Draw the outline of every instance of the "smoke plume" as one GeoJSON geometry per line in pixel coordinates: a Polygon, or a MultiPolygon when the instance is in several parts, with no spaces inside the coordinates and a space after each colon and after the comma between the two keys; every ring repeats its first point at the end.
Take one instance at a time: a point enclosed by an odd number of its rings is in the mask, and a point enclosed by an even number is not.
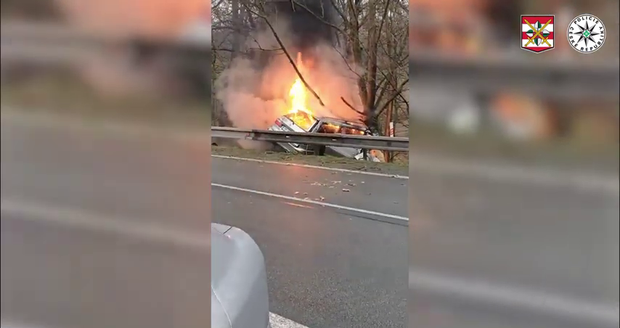
{"type": "MultiPolygon", "coordinates": [[[[291,109],[289,91],[298,76],[285,54],[281,51],[268,51],[280,48],[271,29],[266,28],[256,32],[253,39],[245,45],[250,48],[257,48],[259,44],[263,52],[268,52],[266,63],[257,65],[257,60],[238,56],[220,76],[214,85],[216,98],[222,105],[233,125],[240,128],[255,128],[264,129],[273,124],[275,119],[291,109]]],[[[356,109],[362,111],[357,82],[358,76],[355,68],[344,59],[344,51],[333,46],[328,38],[314,37],[314,44],[309,44],[305,38],[287,23],[280,21],[278,24],[273,23],[276,33],[283,43],[287,51],[294,61],[297,57],[297,53],[301,52],[303,65],[299,67],[304,78],[311,88],[318,94],[325,106],[308,91],[308,107],[317,116],[335,117],[355,121],[361,121],[360,115],[341,100],[343,98],[356,109]]],[[[303,33],[311,33],[307,26],[303,33]]]]}

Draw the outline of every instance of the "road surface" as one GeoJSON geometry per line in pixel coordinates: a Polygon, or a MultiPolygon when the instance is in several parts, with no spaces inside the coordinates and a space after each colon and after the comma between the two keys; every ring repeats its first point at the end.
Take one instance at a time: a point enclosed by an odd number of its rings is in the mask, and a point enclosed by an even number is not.
{"type": "MultiPolygon", "coordinates": [[[[172,225],[170,230],[191,236],[205,230],[206,203],[211,196],[213,221],[238,226],[254,237],[265,254],[269,278],[272,311],[308,327],[402,327],[407,323],[413,327],[490,327],[618,327],[618,207],[617,176],[606,180],[487,168],[475,165],[447,165],[441,162],[412,161],[409,180],[405,179],[209,157],[202,142],[136,139],[124,135],[10,124],[2,120],[2,199],[19,200],[11,204],[38,214],[76,208],[123,218],[124,226],[172,225]],[[212,194],[204,187],[212,179],[212,194]],[[210,164],[213,176],[204,175],[210,164]],[[406,316],[408,300],[411,317],[406,316]],[[408,279],[409,294],[404,287],[408,279]]],[[[75,259],[84,263],[84,269],[103,280],[115,266],[142,257],[145,263],[131,272],[119,272],[113,277],[133,276],[140,286],[112,289],[96,285],[91,291],[111,300],[120,295],[128,302],[137,301],[141,312],[157,314],[143,319],[144,326],[187,308],[199,300],[202,290],[182,283],[201,279],[173,268],[193,266],[198,273],[209,269],[200,265],[201,251],[179,253],[176,235],[158,236],[174,244],[149,260],[153,250],[147,241],[128,243],[112,238],[115,247],[110,248],[110,237],[84,235],[75,240],[75,233],[32,224],[27,220],[7,217],[3,211],[2,227],[3,295],[9,276],[15,292],[43,287],[26,283],[46,277],[49,273],[36,271],[36,265],[49,259],[37,254],[70,254],[48,258],[54,263],[75,259]],[[7,270],[5,263],[29,256],[36,260],[25,264],[28,274],[7,270]],[[131,293],[139,288],[176,295],[155,303],[153,296],[131,293]],[[37,237],[24,240],[26,232],[37,237]],[[92,257],[103,259],[93,264],[92,257]],[[160,287],[162,280],[172,282],[160,287]]],[[[59,277],[68,277],[54,289],[72,288],[71,272],[58,272],[59,277]]],[[[51,307],[38,316],[56,321],[51,307]]],[[[125,302],[119,302],[109,311],[126,309],[125,302]]],[[[42,299],[41,305],[66,303],[42,299]]],[[[137,240],[149,239],[137,232],[137,240]]]]}
{"type": "Polygon", "coordinates": [[[192,143],[181,144],[162,139],[149,140],[62,126],[51,126],[8,119],[3,111],[1,131],[2,215],[1,225],[2,291],[2,327],[203,327],[210,319],[204,308],[210,301],[211,290],[208,278],[210,267],[209,246],[204,240],[210,233],[208,198],[209,190],[208,154],[192,143]]]}
{"type": "Polygon", "coordinates": [[[406,322],[407,244],[407,179],[333,171],[297,166],[279,165],[214,157],[212,163],[212,191],[213,221],[238,226],[253,236],[265,254],[269,280],[272,311],[309,327],[404,327],[406,322]]]}
{"type": "Polygon", "coordinates": [[[191,326],[200,319],[185,314],[205,312],[195,310],[210,294],[200,275],[208,270],[207,256],[200,241],[187,245],[179,240],[200,240],[200,234],[208,234],[207,218],[212,214],[213,221],[238,226],[254,237],[265,254],[269,280],[272,312],[289,319],[284,324],[295,322],[311,327],[404,327],[406,320],[407,243],[406,180],[388,177],[362,176],[278,165],[269,167],[252,163],[211,158],[203,140],[141,137],[106,130],[75,128],[62,125],[7,119],[2,115],[2,245],[3,321],[9,312],[13,323],[68,325],[58,313],[71,313],[80,323],[97,318],[103,326],[154,326],[163,322],[173,326],[191,326]],[[55,226],[56,217],[80,217],[83,221],[96,222],[99,215],[116,219],[118,234],[55,226]],[[104,309],[63,295],[95,295],[97,299],[109,301],[111,307],[104,309]],[[35,304],[16,296],[47,291],[35,304]],[[209,168],[211,164],[214,187],[210,195],[209,168]],[[122,313],[113,323],[108,313],[122,313]],[[382,189],[393,189],[391,196],[382,189]],[[211,195],[212,213],[208,213],[211,195]],[[269,194],[256,194],[263,189],[269,194]]]}
{"type": "MultiPolygon", "coordinates": [[[[412,183],[408,199],[410,215],[409,264],[409,325],[413,327],[613,327],[618,325],[618,177],[579,172],[570,173],[532,168],[516,168],[499,165],[489,166],[443,161],[419,155],[410,167],[410,180],[400,180],[401,184],[412,183]]],[[[387,225],[353,218],[346,229],[341,226],[343,220],[328,213],[341,210],[338,206],[324,208],[325,214],[314,204],[306,204],[313,208],[288,218],[289,208],[304,205],[279,198],[294,195],[357,209],[361,217],[377,219],[365,211],[381,211],[387,216],[402,215],[404,208],[389,201],[399,197],[398,179],[343,172],[311,169],[303,166],[288,166],[215,158],[212,164],[214,184],[237,186],[233,188],[213,188],[214,213],[220,213],[228,223],[243,226],[254,232],[272,262],[271,268],[297,268],[291,276],[300,278],[289,282],[272,275],[272,285],[281,286],[273,299],[294,299],[278,309],[299,321],[321,327],[370,324],[375,321],[343,321],[313,320],[312,312],[305,309],[307,302],[325,302],[322,298],[300,297],[308,289],[335,290],[328,276],[312,276],[319,266],[312,262],[290,265],[310,251],[329,254],[356,245],[350,239],[351,227],[369,225],[373,230],[348,257],[330,257],[328,261],[341,261],[342,272],[335,275],[347,277],[351,264],[378,259],[374,269],[366,267],[372,277],[383,267],[383,277],[389,276],[389,270],[398,270],[398,265],[373,253],[398,253],[398,246],[390,244],[393,236],[386,234],[387,225]],[[356,191],[341,192],[341,181],[352,181],[356,191]],[[230,217],[226,213],[246,213],[254,219],[250,225],[246,217],[230,217]],[[329,240],[345,239],[336,244],[329,240]],[[384,197],[373,197],[378,192],[384,197]],[[281,249],[291,250],[282,254],[281,249]],[[277,236],[282,233],[294,235],[277,236]]],[[[387,323],[380,314],[384,308],[363,309],[387,323]]],[[[339,283],[342,290],[358,291],[358,286],[339,283]]],[[[329,304],[335,313],[346,313],[336,305],[329,304]]],[[[328,313],[319,313],[324,318],[332,318],[328,313]]],[[[356,214],[347,209],[346,215],[356,214]]]]}
{"type": "Polygon", "coordinates": [[[577,173],[567,175],[553,172],[502,167],[487,168],[466,164],[427,163],[419,159],[410,166],[410,180],[414,186],[410,191],[410,244],[409,305],[414,311],[409,324],[416,327],[471,327],[618,327],[618,177],[603,178],[577,173]]]}

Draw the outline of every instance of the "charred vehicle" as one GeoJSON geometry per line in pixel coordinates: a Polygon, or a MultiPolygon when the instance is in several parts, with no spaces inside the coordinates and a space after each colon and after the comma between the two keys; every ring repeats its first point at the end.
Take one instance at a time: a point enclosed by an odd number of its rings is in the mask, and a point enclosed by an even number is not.
{"type": "MultiPolygon", "coordinates": [[[[312,72],[302,59],[302,54],[298,51],[296,61],[296,66],[299,72],[288,91],[288,108],[285,114],[277,118],[269,130],[274,131],[305,133],[327,133],[351,135],[374,135],[370,129],[364,124],[351,122],[343,119],[322,116],[318,116],[310,101],[311,97],[307,84],[298,76],[304,74],[311,76],[312,72]]],[[[382,153],[374,150],[363,150],[359,148],[336,146],[331,146],[300,144],[288,142],[278,142],[277,145],[287,151],[292,153],[315,154],[322,155],[326,154],[344,157],[382,162],[382,153]]],[[[334,113],[321,103],[320,113],[334,113]]],[[[316,93],[313,94],[318,97],[316,93]]]]}
{"type": "MultiPolygon", "coordinates": [[[[275,124],[268,129],[274,131],[320,133],[330,133],[352,135],[373,135],[369,128],[362,124],[349,122],[338,118],[316,117],[307,112],[300,110],[283,115],[275,120],[275,124]]],[[[277,145],[288,152],[308,154],[316,154],[321,155],[326,154],[357,159],[361,160],[365,158],[372,161],[378,162],[382,161],[375,151],[371,151],[365,152],[361,149],[357,148],[330,146],[321,146],[290,143],[277,143],[277,145]]]]}

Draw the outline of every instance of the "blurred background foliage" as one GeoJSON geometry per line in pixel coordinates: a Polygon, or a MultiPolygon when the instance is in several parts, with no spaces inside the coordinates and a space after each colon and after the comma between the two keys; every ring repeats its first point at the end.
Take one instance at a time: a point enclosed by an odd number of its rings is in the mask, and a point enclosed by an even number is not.
{"type": "MultiPolygon", "coordinates": [[[[596,97],[547,97],[543,95],[533,95],[513,87],[506,87],[493,90],[461,91],[435,85],[414,87],[411,96],[411,119],[416,128],[411,131],[412,144],[422,149],[438,151],[451,144],[447,153],[460,149],[462,153],[525,157],[540,159],[556,156],[558,162],[575,162],[593,164],[605,162],[609,169],[616,171],[618,154],[618,95],[603,98],[596,97]]],[[[593,1],[573,0],[532,1],[528,0],[410,0],[410,51],[421,51],[483,61],[487,58],[525,63],[562,63],[568,68],[587,64],[618,64],[618,2],[613,0],[597,0],[593,1]],[[582,55],[571,49],[566,39],[566,29],[571,19],[582,13],[592,13],[604,21],[608,34],[605,45],[594,54],[582,55]],[[533,54],[520,49],[519,17],[523,14],[555,14],[555,49],[541,54],[533,54]]]]}
{"type": "MultiPolygon", "coordinates": [[[[81,54],[91,50],[75,48],[75,61],[70,58],[72,54],[65,52],[65,60],[52,63],[45,60],[46,53],[33,51],[27,55],[37,60],[23,60],[22,56],[9,57],[3,55],[2,76],[2,91],[3,105],[31,109],[47,107],[75,113],[104,114],[115,113],[125,117],[131,113],[146,120],[155,117],[178,118],[187,116],[189,122],[195,122],[195,117],[201,117],[206,124],[210,106],[210,3],[200,0],[173,1],[169,0],[146,1],[142,0],[119,1],[43,0],[2,0],[3,38],[11,32],[10,27],[18,26],[21,31],[29,30],[44,34],[49,33],[69,38],[87,35],[95,39],[113,36],[115,41],[107,43],[93,51],[94,55],[82,61],[81,54]],[[178,45],[189,39],[198,40],[196,49],[184,48],[178,45]]],[[[10,36],[19,41],[19,33],[10,36]]]]}

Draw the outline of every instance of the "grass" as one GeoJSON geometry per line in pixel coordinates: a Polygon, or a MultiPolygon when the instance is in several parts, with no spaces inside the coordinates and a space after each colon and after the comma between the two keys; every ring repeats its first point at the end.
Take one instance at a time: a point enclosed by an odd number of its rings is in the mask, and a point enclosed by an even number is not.
{"type": "MultiPolygon", "coordinates": [[[[99,94],[72,76],[56,74],[3,85],[1,89],[2,97],[2,111],[9,110],[30,113],[49,114],[75,118],[95,124],[107,122],[121,122],[128,125],[132,124],[171,128],[208,130],[211,123],[210,113],[207,106],[198,102],[181,101],[158,96],[111,97],[99,94]]],[[[406,156],[402,157],[395,163],[374,163],[329,156],[308,156],[266,151],[248,150],[235,147],[212,147],[213,154],[261,159],[365,171],[407,175],[406,156]]]]}
{"type": "MultiPolygon", "coordinates": [[[[211,126],[210,105],[199,101],[182,101],[177,98],[160,95],[113,97],[99,94],[67,73],[54,75],[44,75],[31,79],[9,83],[3,83],[1,88],[2,108],[32,113],[42,112],[63,114],[94,122],[105,121],[118,121],[129,124],[136,124],[186,130],[193,129],[206,131],[211,126]]],[[[618,142],[604,143],[575,139],[530,143],[513,142],[489,132],[468,136],[461,136],[450,133],[442,127],[416,124],[412,124],[410,128],[411,149],[414,157],[416,152],[438,154],[450,157],[489,160],[499,159],[517,163],[557,166],[575,166],[617,171],[618,165],[618,142]]],[[[398,174],[406,174],[408,159],[407,154],[399,154],[394,163],[371,163],[336,157],[324,156],[309,156],[254,150],[248,150],[232,147],[213,147],[214,154],[255,158],[368,171],[398,174]]]]}
{"type": "Polygon", "coordinates": [[[281,152],[247,149],[243,149],[235,147],[212,146],[212,154],[256,159],[291,163],[312,165],[319,166],[380,173],[398,175],[408,175],[408,163],[404,161],[389,163],[377,163],[339,157],[329,156],[320,156],[292,154],[281,152]]]}

